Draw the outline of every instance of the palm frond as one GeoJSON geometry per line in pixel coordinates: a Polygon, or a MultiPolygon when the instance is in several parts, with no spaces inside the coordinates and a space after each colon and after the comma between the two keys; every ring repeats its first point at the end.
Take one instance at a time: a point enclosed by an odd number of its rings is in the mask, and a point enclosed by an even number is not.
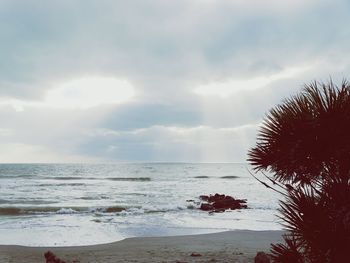
{"type": "Polygon", "coordinates": [[[350,172],[350,142],[349,138],[350,130],[350,86],[348,82],[344,81],[341,87],[337,87],[334,83],[322,84],[315,82],[305,86],[302,93],[284,101],[283,103],[270,110],[269,114],[265,118],[262,126],[258,134],[256,147],[250,150],[248,154],[248,160],[253,166],[256,171],[263,170],[272,171],[275,175],[275,179],[284,183],[295,183],[308,184],[312,181],[323,175],[326,166],[330,166],[335,162],[342,167],[343,171],[350,172]]]}

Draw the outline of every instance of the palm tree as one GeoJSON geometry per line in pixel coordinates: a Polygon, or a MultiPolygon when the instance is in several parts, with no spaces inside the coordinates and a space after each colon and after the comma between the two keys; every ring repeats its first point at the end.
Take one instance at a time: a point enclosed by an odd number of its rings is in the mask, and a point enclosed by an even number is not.
{"type": "Polygon", "coordinates": [[[286,199],[281,201],[280,216],[288,233],[284,236],[285,244],[272,245],[273,258],[275,262],[341,262],[350,248],[350,84],[345,80],[339,88],[331,80],[328,84],[314,82],[305,86],[301,93],[286,100],[281,104],[270,110],[265,119],[258,135],[256,147],[250,150],[248,154],[248,161],[253,165],[255,172],[270,171],[273,175],[272,182],[284,189],[286,199]]]}

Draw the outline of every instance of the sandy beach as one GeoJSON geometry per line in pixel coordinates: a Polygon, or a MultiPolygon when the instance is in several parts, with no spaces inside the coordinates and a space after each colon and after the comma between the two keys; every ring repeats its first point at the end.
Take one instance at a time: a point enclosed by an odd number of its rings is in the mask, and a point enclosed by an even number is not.
{"type": "Polygon", "coordinates": [[[6,245],[0,246],[0,262],[19,262],[34,263],[45,262],[44,254],[47,250],[51,250],[55,254],[64,261],[72,263],[99,262],[103,263],[112,262],[254,262],[254,257],[258,251],[268,251],[271,243],[277,242],[281,240],[282,231],[258,231],[241,230],[237,231],[231,231],[212,234],[182,236],[130,238],[117,242],[107,244],[88,246],[66,247],[28,247],[11,245],[7,246],[6,245]],[[202,256],[192,257],[191,253],[198,253],[202,256]]]}

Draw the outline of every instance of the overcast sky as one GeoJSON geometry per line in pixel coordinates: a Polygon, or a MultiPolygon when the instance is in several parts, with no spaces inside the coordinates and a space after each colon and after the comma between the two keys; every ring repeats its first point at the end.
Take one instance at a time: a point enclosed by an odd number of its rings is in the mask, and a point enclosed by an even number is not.
{"type": "Polygon", "coordinates": [[[314,80],[328,81],[330,77],[337,81],[350,76],[350,2],[334,0],[286,0],[282,1],[266,0],[178,0],[174,1],[158,0],[122,1],[112,0],[0,1],[0,162],[128,162],[139,161],[214,162],[244,162],[249,148],[254,145],[258,127],[267,111],[286,97],[298,92],[304,84],[314,80]]]}

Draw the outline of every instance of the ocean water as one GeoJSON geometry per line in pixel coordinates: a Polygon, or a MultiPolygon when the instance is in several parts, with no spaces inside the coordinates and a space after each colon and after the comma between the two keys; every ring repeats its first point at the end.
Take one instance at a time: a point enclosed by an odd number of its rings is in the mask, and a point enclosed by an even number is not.
{"type": "Polygon", "coordinates": [[[142,164],[0,164],[0,244],[14,244],[32,246],[64,246],[98,244],[116,241],[129,237],[142,236],[157,236],[199,234],[239,229],[262,230],[277,230],[282,229],[276,216],[280,196],[257,182],[248,172],[249,167],[245,164],[214,164],[144,163],[142,164]],[[215,193],[231,195],[236,198],[247,199],[248,209],[211,214],[197,209],[198,205],[186,201],[192,199],[199,201],[198,196],[215,193]]]}

